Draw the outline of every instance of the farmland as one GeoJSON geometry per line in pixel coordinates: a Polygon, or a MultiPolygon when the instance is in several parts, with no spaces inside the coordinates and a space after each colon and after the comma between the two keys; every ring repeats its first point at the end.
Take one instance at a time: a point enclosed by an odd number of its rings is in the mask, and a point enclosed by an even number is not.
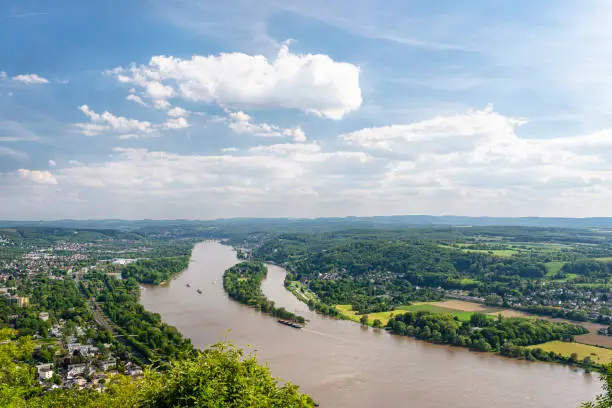
{"type": "Polygon", "coordinates": [[[533,349],[538,348],[548,352],[554,352],[570,358],[573,353],[578,355],[578,360],[582,360],[586,357],[588,357],[593,361],[600,364],[606,364],[612,362],[612,350],[595,346],[573,342],[551,341],[549,342],[527,347],[533,349]]]}

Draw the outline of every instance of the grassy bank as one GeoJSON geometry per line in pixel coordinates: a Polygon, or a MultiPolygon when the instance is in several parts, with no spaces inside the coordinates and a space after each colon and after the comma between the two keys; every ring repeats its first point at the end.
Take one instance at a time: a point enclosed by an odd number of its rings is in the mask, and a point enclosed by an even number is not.
{"type": "Polygon", "coordinates": [[[567,358],[571,358],[573,354],[577,359],[581,361],[588,357],[593,362],[599,364],[609,364],[612,360],[612,350],[600,347],[573,342],[552,341],[527,347],[530,349],[536,349],[538,348],[546,352],[553,352],[561,355],[567,358]]]}

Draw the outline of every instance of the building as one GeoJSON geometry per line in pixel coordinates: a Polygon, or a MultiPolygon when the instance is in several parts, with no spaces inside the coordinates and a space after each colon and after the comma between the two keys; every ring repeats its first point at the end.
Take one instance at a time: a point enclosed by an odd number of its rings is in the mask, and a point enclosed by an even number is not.
{"type": "Polygon", "coordinates": [[[101,367],[103,371],[107,371],[114,367],[116,367],[116,363],[117,363],[115,359],[110,359],[101,363],[101,367]]]}
{"type": "Polygon", "coordinates": [[[48,380],[52,378],[54,373],[52,369],[51,370],[52,364],[42,364],[36,366],[39,378],[43,381],[48,380]]]}
{"type": "Polygon", "coordinates": [[[49,314],[46,312],[40,312],[39,315],[39,319],[44,321],[48,321],[49,317],[49,314]]]}
{"type": "Polygon", "coordinates": [[[87,364],[72,364],[68,366],[67,378],[69,379],[73,379],[78,376],[81,375],[86,372],[87,368],[87,364]]]}
{"type": "Polygon", "coordinates": [[[29,303],[29,298],[27,297],[17,297],[17,300],[18,306],[24,307],[28,305],[29,303]]]}

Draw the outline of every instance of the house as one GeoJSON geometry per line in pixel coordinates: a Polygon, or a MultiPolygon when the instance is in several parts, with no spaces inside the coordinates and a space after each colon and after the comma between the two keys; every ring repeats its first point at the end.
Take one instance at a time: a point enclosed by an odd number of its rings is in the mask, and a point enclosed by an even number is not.
{"type": "Polygon", "coordinates": [[[51,370],[52,364],[42,364],[36,366],[38,375],[41,380],[48,380],[52,378],[54,373],[52,369],[51,370]]]}
{"type": "Polygon", "coordinates": [[[602,328],[598,329],[598,335],[603,335],[608,336],[609,334],[608,328],[602,328]]]}
{"type": "Polygon", "coordinates": [[[110,359],[101,363],[101,367],[103,371],[107,371],[112,368],[116,366],[116,360],[112,359],[110,359]]]}
{"type": "Polygon", "coordinates": [[[45,312],[40,312],[39,315],[39,319],[44,321],[48,321],[49,317],[49,313],[45,312]]]}
{"type": "Polygon", "coordinates": [[[83,387],[87,382],[88,381],[83,378],[79,377],[73,382],[80,387],[83,387]]]}
{"type": "Polygon", "coordinates": [[[68,366],[67,379],[72,379],[86,372],[87,368],[87,364],[72,364],[68,366]]]}
{"type": "Polygon", "coordinates": [[[139,368],[136,368],[128,370],[127,374],[133,377],[138,377],[143,376],[143,370],[139,368]]]}
{"type": "Polygon", "coordinates": [[[78,351],[83,357],[87,357],[91,355],[95,354],[100,350],[96,347],[91,345],[83,345],[79,343],[70,343],[65,347],[67,348],[69,353],[72,354],[76,351],[78,351]]]}

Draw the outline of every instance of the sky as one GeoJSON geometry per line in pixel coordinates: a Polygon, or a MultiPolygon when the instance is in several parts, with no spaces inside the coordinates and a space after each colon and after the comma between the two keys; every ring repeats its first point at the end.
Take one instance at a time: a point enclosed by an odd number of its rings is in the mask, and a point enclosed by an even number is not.
{"type": "Polygon", "coordinates": [[[361,0],[230,0],[222,2],[199,0],[24,0],[0,2],[0,219],[87,219],[102,218],[207,219],[233,217],[306,217],[417,214],[489,216],[611,216],[612,177],[612,2],[601,0],[482,0],[361,0]]]}

